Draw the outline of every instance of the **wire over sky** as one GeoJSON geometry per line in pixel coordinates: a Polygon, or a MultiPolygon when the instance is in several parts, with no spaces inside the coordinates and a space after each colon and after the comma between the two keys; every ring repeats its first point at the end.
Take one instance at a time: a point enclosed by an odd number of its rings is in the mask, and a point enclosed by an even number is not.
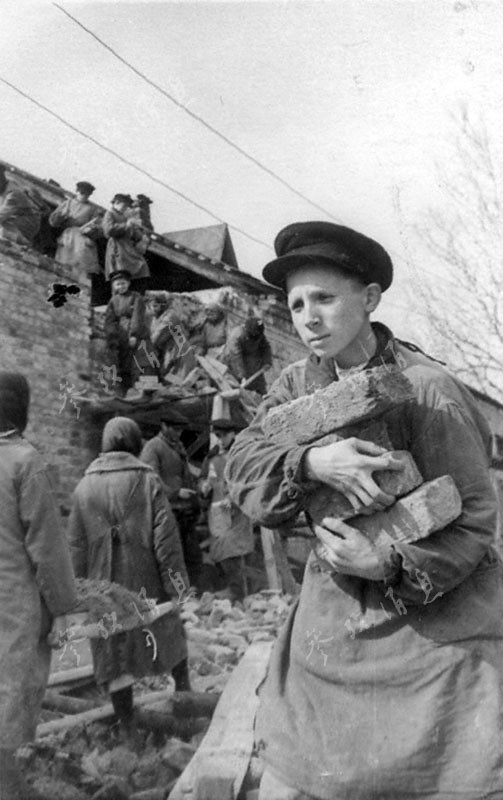
{"type": "MultiPolygon", "coordinates": [[[[245,158],[297,196],[337,223],[344,225],[344,221],[297,189],[291,184],[219,130],[205,120],[201,115],[197,114],[186,105],[180,101],[170,92],[165,89],[121,55],[102,38],[78,19],[60,4],[53,1],[53,5],[115,57],[121,63],[167,99],[245,158]]],[[[448,277],[436,274],[423,268],[422,271],[432,276],[435,280],[440,279],[447,283],[454,284],[448,277]]],[[[392,250],[388,249],[392,256],[408,265],[406,257],[392,250]]],[[[264,242],[244,233],[244,235],[269,248],[264,242]]],[[[240,230],[234,226],[230,226],[235,230],[240,230]]]]}
{"type": "Polygon", "coordinates": [[[340,222],[332,213],[308,197],[255,157],[208,122],[201,116],[192,111],[188,106],[181,102],[173,95],[133,65],[100,37],[63,7],[53,1],[53,5],[57,8],[88,34],[98,42],[117,59],[152,87],[215,135],[240,154],[303,200],[335,221],[340,222]]]}
{"type": "Polygon", "coordinates": [[[0,75],[0,81],[32,103],[56,119],[61,123],[71,130],[82,136],[130,167],[147,177],[151,180],[172,192],[194,206],[203,211],[219,222],[227,224],[230,228],[270,250],[273,248],[270,245],[254,236],[237,226],[227,222],[209,209],[191,198],[115,151],[92,136],[74,125],[57,113],[16,86],[5,78],[0,75]]]}

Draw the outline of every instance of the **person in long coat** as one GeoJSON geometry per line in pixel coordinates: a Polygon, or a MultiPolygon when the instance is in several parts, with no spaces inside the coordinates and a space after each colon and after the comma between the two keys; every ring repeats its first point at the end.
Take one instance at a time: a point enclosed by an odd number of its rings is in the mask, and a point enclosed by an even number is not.
{"type": "Polygon", "coordinates": [[[286,292],[295,328],[311,354],[286,368],[271,388],[251,426],[238,436],[229,456],[227,475],[233,501],[252,519],[271,528],[295,519],[315,485],[325,484],[342,491],[359,511],[383,509],[394,499],[381,491],[371,476],[374,470],[398,466],[378,445],[352,438],[323,446],[280,444],[265,438],[262,425],[268,410],[341,380],[356,369],[397,362],[412,385],[416,399],[383,415],[393,447],[410,451],[425,481],[450,474],[462,498],[462,514],[451,524],[417,543],[392,543],[379,550],[352,526],[330,518],[323,519],[324,555],[333,567],[327,571],[314,551],[307,561],[301,594],[277,642],[261,692],[256,727],[257,744],[266,762],[259,800],[420,800],[503,798],[503,584],[502,563],[494,548],[497,506],[488,471],[490,440],[488,426],[468,389],[441,366],[410,345],[398,341],[384,325],[369,321],[392,277],[392,262],[381,245],[350,229],[327,223],[301,223],[288,226],[276,238],[277,259],[264,268],[264,278],[286,292]]]}
{"type": "Polygon", "coordinates": [[[22,745],[34,739],[36,725],[49,675],[51,652],[47,637],[56,645],[60,635],[67,627],[65,615],[76,605],[77,596],[69,549],[63,530],[56,500],[44,462],[38,452],[22,435],[27,423],[29,400],[29,387],[25,377],[16,373],[0,372],[0,800],[30,799],[39,797],[25,782],[16,763],[15,752],[22,745]]]}
{"type": "Polygon", "coordinates": [[[101,272],[98,258],[97,239],[103,235],[98,211],[89,200],[91,194],[95,191],[95,187],[87,181],[81,181],[76,184],[76,194],[74,198],[68,198],[51,213],[49,220],[51,226],[62,230],[59,236],[55,259],[65,265],[77,266],[84,272],[90,274],[97,274],[101,272]]]}
{"type": "Polygon", "coordinates": [[[227,582],[230,601],[242,601],[245,594],[244,557],[252,552],[254,548],[253,525],[249,518],[231,501],[228,487],[224,474],[229,450],[240,428],[230,419],[222,418],[212,420],[212,429],[219,441],[217,447],[209,453],[202,466],[199,485],[201,496],[210,501],[208,511],[208,527],[210,534],[209,556],[221,570],[227,582]]]}
{"type": "Polygon", "coordinates": [[[196,481],[190,470],[187,454],[178,430],[184,423],[175,424],[168,415],[167,419],[161,421],[161,430],[143,445],[140,459],[156,471],[160,478],[178,523],[182,542],[184,558],[191,585],[198,588],[202,559],[196,525],[199,513],[199,506],[196,481]]]}
{"type": "MultiPolygon", "coordinates": [[[[68,531],[76,577],[113,581],[160,603],[170,600],[180,601],[179,585],[189,586],[184,563],[177,524],[158,477],[152,469],[138,459],[142,444],[141,432],[134,420],[117,416],[106,423],[102,438],[102,453],[89,466],[74,492],[68,531]]],[[[152,674],[172,673],[178,690],[189,689],[186,642],[179,612],[156,619],[146,631],[140,628],[91,641],[96,683],[108,687],[117,717],[128,726],[133,712],[133,684],[135,679],[152,674]]]]}
{"type": "Polygon", "coordinates": [[[40,228],[41,214],[35,207],[34,203],[29,199],[26,192],[7,179],[5,166],[0,165],[0,238],[4,238],[26,246],[32,246],[35,238],[40,228]]]}
{"type": "Polygon", "coordinates": [[[127,214],[132,205],[132,199],[126,194],[116,194],[112,200],[111,208],[105,213],[102,226],[104,233],[108,240],[105,257],[105,276],[108,281],[113,273],[119,271],[128,271],[133,280],[141,286],[143,280],[151,275],[146,261],[141,251],[143,250],[142,240],[144,232],[135,219],[127,214]]]}

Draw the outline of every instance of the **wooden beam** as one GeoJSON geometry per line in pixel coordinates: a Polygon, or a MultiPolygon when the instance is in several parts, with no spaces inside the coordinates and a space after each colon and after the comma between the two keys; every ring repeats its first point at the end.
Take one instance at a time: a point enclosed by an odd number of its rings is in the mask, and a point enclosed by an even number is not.
{"type": "Polygon", "coordinates": [[[264,678],[269,660],[272,642],[258,641],[252,643],[231,676],[217,706],[209,729],[194,756],[180,777],[169,795],[169,800],[234,800],[239,794],[252,755],[254,735],[253,728],[258,702],[256,690],[264,678]]]}
{"type": "MultiPolygon", "coordinates": [[[[100,720],[106,719],[114,715],[114,710],[111,703],[106,703],[104,706],[80,713],[43,723],[37,726],[36,733],[36,738],[40,738],[51,734],[58,733],[64,730],[100,720]]],[[[140,707],[155,703],[169,696],[166,691],[158,691],[139,696],[134,701],[135,707],[140,707]]]]}
{"type": "Polygon", "coordinates": [[[281,591],[282,587],[281,578],[276,561],[275,546],[275,533],[272,529],[261,527],[261,540],[266,571],[269,589],[277,590],[281,591]]]}

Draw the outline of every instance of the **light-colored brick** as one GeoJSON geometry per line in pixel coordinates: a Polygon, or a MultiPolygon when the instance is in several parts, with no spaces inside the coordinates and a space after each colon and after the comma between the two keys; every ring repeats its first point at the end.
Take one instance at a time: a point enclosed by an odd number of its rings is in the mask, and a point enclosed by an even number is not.
{"type": "Polygon", "coordinates": [[[311,442],[340,429],[376,418],[385,412],[413,398],[413,387],[397,366],[391,365],[384,365],[369,370],[365,370],[313,393],[296,399],[271,410],[264,421],[264,430],[267,437],[283,442],[302,444],[311,442]]]}
{"type": "MultiPolygon", "coordinates": [[[[393,456],[403,464],[403,469],[399,471],[390,470],[374,471],[373,476],[375,481],[384,492],[402,498],[422,484],[422,477],[410,453],[406,451],[392,451],[393,456]]],[[[311,496],[306,509],[313,521],[319,524],[324,517],[332,517],[337,519],[346,520],[355,516],[353,507],[345,495],[330,487],[325,485],[316,490],[311,496]]]]}
{"type": "Polygon", "coordinates": [[[452,478],[447,475],[425,483],[406,496],[400,499],[391,507],[385,511],[377,513],[369,517],[359,516],[352,519],[350,524],[358,529],[373,541],[389,541],[388,537],[397,542],[409,543],[426,538],[432,533],[442,529],[459,517],[462,509],[461,498],[452,478]]]}

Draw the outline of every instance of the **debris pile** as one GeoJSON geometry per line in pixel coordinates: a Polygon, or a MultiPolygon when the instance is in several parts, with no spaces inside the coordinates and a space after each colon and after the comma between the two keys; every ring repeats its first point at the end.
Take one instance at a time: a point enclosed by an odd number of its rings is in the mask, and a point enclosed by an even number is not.
{"type": "MultiPolygon", "coordinates": [[[[25,773],[40,793],[54,800],[164,800],[195,753],[207,729],[219,695],[251,642],[274,639],[287,616],[293,598],[275,591],[265,590],[245,598],[243,604],[231,605],[230,601],[207,592],[200,599],[188,598],[180,608],[187,635],[192,692],[174,693],[173,680],[170,675],[145,677],[134,686],[136,724],[133,735],[126,735],[110,714],[105,718],[64,726],[58,731],[41,737],[20,751],[25,773]]],[[[119,595],[107,582],[79,581],[80,608],[95,617],[97,613],[125,613],[132,595],[141,611],[146,600],[118,587],[123,593],[119,595]]],[[[65,690],[80,693],[80,697],[62,694],[65,712],[56,712],[55,691],[48,689],[46,707],[54,710],[42,712],[42,723],[48,720],[75,721],[75,716],[87,708],[106,709],[108,698],[94,687],[76,690],[69,686],[65,690]]]]}
{"type": "Polygon", "coordinates": [[[292,597],[270,589],[244,598],[243,605],[237,604],[233,606],[228,599],[219,599],[209,592],[203,594],[200,600],[191,600],[184,603],[182,614],[184,620],[188,643],[191,684],[199,691],[222,691],[231,673],[251,642],[276,638],[279,628],[283,625],[292,602],[292,597]]]}

